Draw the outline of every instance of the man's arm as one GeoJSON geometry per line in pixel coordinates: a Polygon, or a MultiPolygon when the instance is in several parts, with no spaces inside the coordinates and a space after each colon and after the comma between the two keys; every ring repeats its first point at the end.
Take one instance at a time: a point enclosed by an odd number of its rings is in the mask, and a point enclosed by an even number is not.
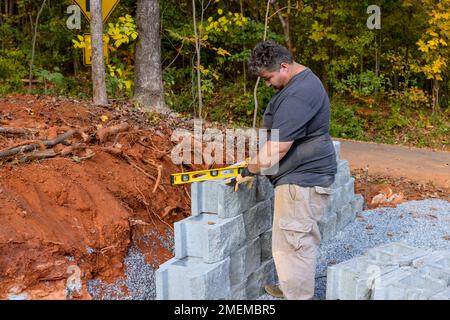
{"type": "Polygon", "coordinates": [[[278,142],[268,140],[263,146],[258,153],[256,159],[250,159],[248,169],[251,173],[258,174],[263,170],[268,169],[277,163],[286,155],[293,143],[293,141],[283,142],[278,142]]]}

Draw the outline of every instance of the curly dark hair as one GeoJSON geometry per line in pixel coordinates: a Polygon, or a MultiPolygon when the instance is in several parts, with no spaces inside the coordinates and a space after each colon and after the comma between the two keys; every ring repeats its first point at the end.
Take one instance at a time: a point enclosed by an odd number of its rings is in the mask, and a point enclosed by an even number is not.
{"type": "Polygon", "coordinates": [[[248,62],[249,70],[252,74],[257,75],[262,71],[265,70],[272,72],[273,71],[277,71],[280,67],[281,63],[287,63],[292,64],[294,60],[292,55],[290,51],[286,48],[273,41],[269,40],[257,44],[252,51],[251,57],[248,62]]]}

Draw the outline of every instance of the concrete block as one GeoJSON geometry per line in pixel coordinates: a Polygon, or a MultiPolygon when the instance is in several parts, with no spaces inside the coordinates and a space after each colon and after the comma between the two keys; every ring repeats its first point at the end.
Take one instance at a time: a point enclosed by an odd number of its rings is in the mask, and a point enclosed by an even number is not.
{"type": "MultiPolygon", "coordinates": [[[[393,271],[387,274],[378,277],[376,284],[373,287],[370,299],[375,300],[387,300],[395,295],[392,294],[394,293],[391,289],[391,285],[399,283],[402,280],[410,276],[414,273],[414,269],[410,267],[400,267],[402,268],[397,268],[393,271]]],[[[392,265],[393,268],[397,266],[392,265]]],[[[399,299],[404,299],[403,297],[399,299]]]]}
{"type": "Polygon", "coordinates": [[[273,259],[266,261],[262,263],[260,267],[248,277],[247,286],[246,291],[247,299],[255,299],[261,296],[264,292],[264,286],[267,284],[273,284],[277,281],[275,265],[273,259]]]}
{"type": "Polygon", "coordinates": [[[228,258],[222,261],[212,264],[207,264],[201,261],[201,259],[189,257],[181,260],[173,258],[160,266],[156,273],[156,300],[208,300],[225,299],[229,297],[230,293],[230,283],[229,279],[230,259],[228,258]]]}
{"type": "Polygon", "coordinates": [[[347,182],[343,185],[334,189],[330,188],[331,192],[329,199],[323,208],[322,217],[323,219],[327,219],[328,216],[332,215],[344,207],[352,201],[355,197],[354,192],[354,183],[355,179],[352,177],[350,177],[347,182]]]}
{"type": "Polygon", "coordinates": [[[327,268],[326,300],[366,300],[370,298],[371,291],[380,276],[387,274],[398,268],[395,266],[378,266],[366,256],[361,256],[327,268]]]}
{"type": "Polygon", "coordinates": [[[266,200],[258,203],[243,214],[244,221],[245,225],[245,231],[247,240],[253,239],[257,237],[263,233],[271,228],[272,224],[272,211],[271,198],[266,200]]]}
{"type": "Polygon", "coordinates": [[[364,198],[363,196],[359,194],[355,194],[353,198],[350,202],[352,206],[353,212],[354,210],[355,215],[363,211],[364,205],[364,198]]]}
{"type": "Polygon", "coordinates": [[[432,300],[450,300],[450,287],[448,287],[448,288],[433,295],[428,299],[432,300]]]}
{"type": "Polygon", "coordinates": [[[205,181],[193,183],[191,187],[191,194],[192,204],[191,208],[192,212],[192,216],[196,216],[202,213],[214,213],[219,215],[219,217],[225,219],[237,216],[256,204],[256,191],[258,183],[254,183],[249,190],[244,184],[235,192],[232,185],[225,184],[223,179],[218,180],[205,181]]]}
{"type": "Polygon", "coordinates": [[[244,246],[233,253],[230,257],[230,282],[231,286],[236,285],[245,281],[249,275],[255,271],[259,267],[261,263],[261,242],[259,237],[258,237],[245,244],[244,246]]]}
{"type": "Polygon", "coordinates": [[[334,149],[335,147],[336,157],[337,162],[340,158],[340,152],[341,146],[341,142],[337,141],[333,141],[334,149]]]}
{"type": "Polygon", "coordinates": [[[335,189],[346,184],[350,178],[350,170],[349,165],[347,160],[338,160],[337,163],[337,172],[335,176],[335,180],[331,186],[329,186],[333,189],[335,189]]]}
{"type": "Polygon", "coordinates": [[[412,265],[416,268],[420,268],[423,266],[431,265],[434,266],[448,270],[450,273],[450,251],[448,250],[438,250],[431,253],[420,258],[416,259],[412,262],[412,265]]]}
{"type": "Polygon", "coordinates": [[[435,279],[436,280],[440,280],[444,281],[445,284],[450,285],[450,271],[449,269],[439,267],[435,265],[427,265],[417,270],[417,274],[435,279]]]}
{"type": "Polygon", "coordinates": [[[322,242],[326,242],[333,238],[336,235],[337,231],[337,215],[335,212],[331,212],[325,216],[323,216],[321,220],[318,223],[319,230],[321,235],[322,242]]]}
{"type": "Polygon", "coordinates": [[[428,299],[447,288],[447,282],[445,281],[429,277],[416,272],[415,273],[409,274],[405,276],[401,275],[395,279],[390,278],[385,281],[381,278],[380,285],[375,287],[373,296],[375,300],[421,300],[428,299]]]}
{"type": "Polygon", "coordinates": [[[264,260],[272,259],[272,229],[269,229],[269,230],[261,234],[260,238],[261,246],[261,261],[266,261],[264,260]]]}
{"type": "Polygon", "coordinates": [[[178,260],[186,257],[186,256],[203,258],[204,262],[209,263],[214,263],[224,259],[244,244],[245,240],[245,229],[243,215],[228,219],[221,219],[215,214],[202,214],[198,216],[192,216],[174,224],[175,238],[175,256],[178,260]]]}
{"type": "Polygon", "coordinates": [[[256,190],[256,201],[259,202],[273,197],[274,195],[274,188],[272,184],[269,179],[265,176],[262,176],[258,175],[255,180],[256,180],[257,185],[256,190]]]}
{"type": "Polygon", "coordinates": [[[337,218],[337,223],[336,227],[338,232],[345,228],[347,225],[355,220],[357,213],[362,212],[364,199],[361,195],[354,195],[353,199],[343,207],[340,209],[336,210],[337,218]]]}
{"type": "Polygon", "coordinates": [[[336,213],[337,217],[336,227],[337,231],[340,231],[346,227],[349,223],[354,221],[356,217],[356,213],[353,209],[353,207],[351,203],[349,203],[340,209],[338,209],[336,213]]]}
{"type": "Polygon", "coordinates": [[[213,213],[218,214],[218,204],[219,198],[220,184],[214,181],[205,181],[203,182],[195,182],[191,184],[191,212],[192,216],[196,216],[202,213],[213,213]]]}
{"type": "Polygon", "coordinates": [[[242,282],[231,287],[230,294],[228,298],[230,300],[247,300],[246,287],[247,289],[247,278],[246,280],[242,282]]]}
{"type": "Polygon", "coordinates": [[[430,250],[420,249],[409,246],[401,242],[392,242],[372,249],[368,250],[368,254],[371,260],[376,261],[378,265],[389,264],[397,264],[400,266],[407,266],[412,265],[412,262],[417,259],[423,257],[431,252],[430,250]]]}

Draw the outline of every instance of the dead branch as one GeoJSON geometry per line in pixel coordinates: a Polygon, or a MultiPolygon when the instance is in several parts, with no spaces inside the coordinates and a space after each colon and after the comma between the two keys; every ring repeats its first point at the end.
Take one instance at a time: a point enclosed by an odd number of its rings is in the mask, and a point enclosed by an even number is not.
{"type": "Polygon", "coordinates": [[[80,143],[75,143],[65,148],[59,152],[59,155],[64,156],[68,156],[66,155],[72,154],[77,151],[83,150],[87,148],[88,147],[84,144],[80,143]]]}
{"type": "Polygon", "coordinates": [[[155,193],[160,183],[162,174],[162,166],[160,165],[159,164],[157,168],[158,172],[158,173],[155,185],[152,191],[152,193],[155,193]]]}
{"type": "Polygon", "coordinates": [[[45,147],[52,147],[62,142],[67,139],[76,134],[81,135],[79,131],[77,130],[69,130],[69,131],[60,135],[54,139],[48,140],[41,140],[41,143],[37,143],[32,144],[24,146],[17,147],[0,150],[0,159],[3,158],[11,156],[19,153],[23,153],[32,151],[38,148],[41,144],[42,143],[45,147]]]}
{"type": "Polygon", "coordinates": [[[168,215],[170,214],[170,212],[178,208],[177,206],[170,206],[166,208],[165,208],[163,213],[162,213],[161,217],[164,218],[168,215]]]}
{"type": "Polygon", "coordinates": [[[8,147],[8,149],[12,149],[17,147],[32,144],[38,144],[39,148],[42,150],[46,149],[46,147],[42,142],[42,140],[24,140],[26,141],[22,141],[16,144],[14,144],[8,147]]]}
{"type": "Polygon", "coordinates": [[[21,163],[27,162],[29,161],[45,159],[56,157],[58,154],[53,150],[43,150],[45,151],[40,151],[32,152],[24,156],[18,160],[21,163]]]}
{"type": "Polygon", "coordinates": [[[156,178],[147,173],[144,169],[135,164],[128,155],[124,154],[123,155],[123,156],[128,162],[131,165],[135,168],[140,171],[146,176],[156,182],[156,178]]]}
{"type": "Polygon", "coordinates": [[[20,128],[0,127],[0,134],[4,134],[19,135],[23,135],[32,134],[36,132],[30,129],[20,128]]]}
{"type": "Polygon", "coordinates": [[[110,136],[129,129],[129,124],[127,123],[122,123],[120,124],[115,126],[99,129],[96,134],[100,142],[101,143],[105,142],[108,138],[110,136]]]}
{"type": "Polygon", "coordinates": [[[142,196],[143,200],[142,200],[145,206],[149,206],[150,204],[147,202],[145,197],[143,193],[139,188],[136,183],[136,182],[135,180],[135,185],[134,185],[136,189],[140,194],[142,196]]]}
{"type": "Polygon", "coordinates": [[[114,147],[101,147],[100,150],[101,150],[116,156],[121,156],[122,154],[122,150],[114,147]]]}

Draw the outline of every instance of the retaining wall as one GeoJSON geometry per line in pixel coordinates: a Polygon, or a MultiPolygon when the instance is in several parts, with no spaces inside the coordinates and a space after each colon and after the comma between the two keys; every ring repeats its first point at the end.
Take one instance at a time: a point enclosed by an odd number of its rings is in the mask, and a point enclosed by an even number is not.
{"type": "MultiPolygon", "coordinates": [[[[267,177],[257,176],[253,185],[249,188],[241,185],[236,193],[231,186],[225,184],[223,180],[217,180],[194,183],[191,185],[192,215],[185,219],[174,224],[175,236],[175,257],[160,266],[156,273],[156,283],[157,299],[238,299],[256,299],[264,293],[264,284],[277,282],[274,262],[271,251],[271,228],[272,224],[274,191],[267,177]]],[[[340,142],[334,142],[337,157],[338,169],[335,181],[331,187],[332,193],[330,200],[323,212],[323,218],[319,225],[323,241],[329,241],[340,230],[355,219],[357,212],[362,210],[363,204],[362,196],[354,194],[354,179],[350,175],[348,161],[340,159],[340,142]]]]}

